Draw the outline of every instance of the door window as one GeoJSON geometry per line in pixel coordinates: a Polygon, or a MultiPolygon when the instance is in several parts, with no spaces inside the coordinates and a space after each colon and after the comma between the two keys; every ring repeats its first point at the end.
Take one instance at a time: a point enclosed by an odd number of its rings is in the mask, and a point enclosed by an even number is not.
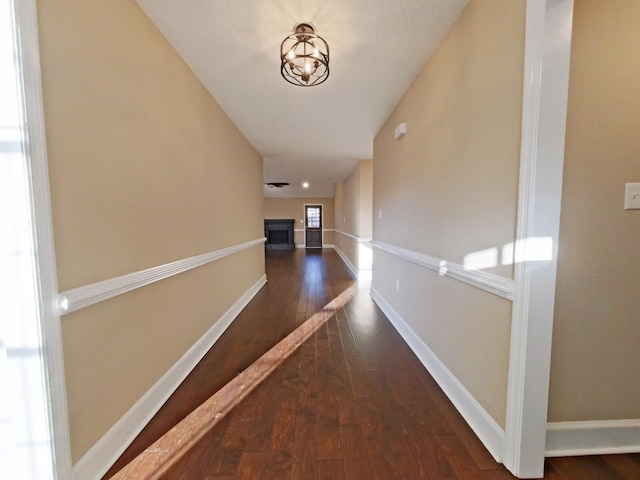
{"type": "Polygon", "coordinates": [[[306,228],[321,228],[321,206],[306,206],[306,228]]]}

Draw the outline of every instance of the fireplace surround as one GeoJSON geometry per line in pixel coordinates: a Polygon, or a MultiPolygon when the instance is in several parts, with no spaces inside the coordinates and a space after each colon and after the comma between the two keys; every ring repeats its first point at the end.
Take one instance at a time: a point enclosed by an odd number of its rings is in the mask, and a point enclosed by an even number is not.
{"type": "Polygon", "coordinates": [[[294,219],[264,219],[264,230],[266,239],[265,248],[268,250],[291,250],[295,248],[294,239],[294,219]]]}

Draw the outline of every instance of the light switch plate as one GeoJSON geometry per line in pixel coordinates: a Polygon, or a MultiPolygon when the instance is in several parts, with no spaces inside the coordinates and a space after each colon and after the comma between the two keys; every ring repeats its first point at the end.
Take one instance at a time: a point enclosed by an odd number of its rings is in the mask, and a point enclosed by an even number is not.
{"type": "Polygon", "coordinates": [[[625,187],[625,209],[640,209],[640,183],[627,183],[625,187]]]}

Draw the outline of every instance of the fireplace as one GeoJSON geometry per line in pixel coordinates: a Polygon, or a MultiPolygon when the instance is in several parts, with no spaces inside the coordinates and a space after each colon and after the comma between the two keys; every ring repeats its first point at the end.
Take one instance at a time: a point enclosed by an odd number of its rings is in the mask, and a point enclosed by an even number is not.
{"type": "Polygon", "coordinates": [[[289,235],[287,230],[269,230],[268,233],[268,244],[289,244],[289,235]]]}
{"type": "Polygon", "coordinates": [[[264,219],[264,226],[265,236],[267,240],[265,246],[266,250],[287,250],[295,248],[294,241],[294,226],[295,220],[291,219],[264,219]]]}

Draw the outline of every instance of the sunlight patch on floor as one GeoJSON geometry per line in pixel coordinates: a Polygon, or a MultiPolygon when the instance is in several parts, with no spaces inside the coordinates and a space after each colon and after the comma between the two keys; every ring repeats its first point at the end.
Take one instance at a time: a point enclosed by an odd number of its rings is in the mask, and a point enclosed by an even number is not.
{"type": "Polygon", "coordinates": [[[357,290],[357,283],[344,291],[307,320],[241,373],[223,387],[189,415],[165,434],[131,462],[111,478],[115,480],[135,479],[140,480],[159,479],[170,470],[172,466],[200,440],[236,406],[290,356],[340,309],[353,298],[357,290]]]}

